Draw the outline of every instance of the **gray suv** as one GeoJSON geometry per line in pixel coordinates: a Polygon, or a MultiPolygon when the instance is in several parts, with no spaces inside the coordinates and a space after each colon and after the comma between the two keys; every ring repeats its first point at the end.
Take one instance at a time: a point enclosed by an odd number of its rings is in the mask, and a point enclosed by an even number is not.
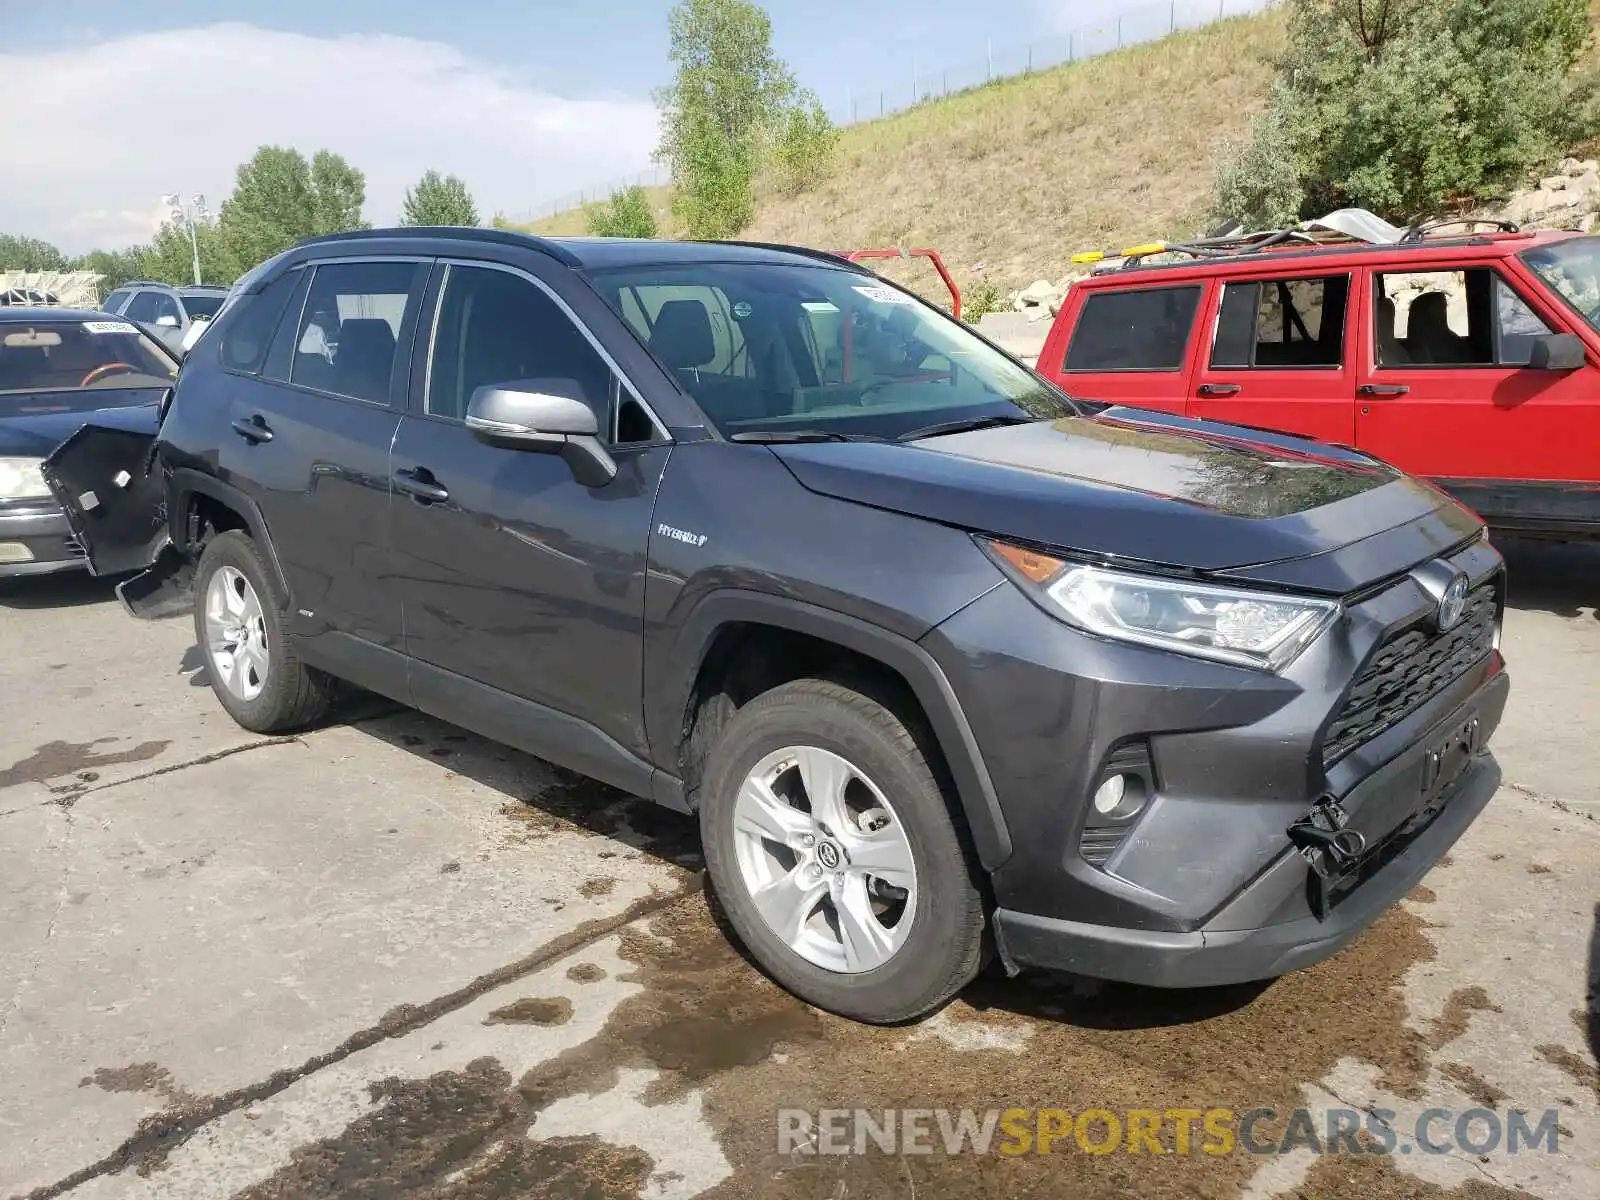
{"type": "Polygon", "coordinates": [[[124,284],[109,295],[101,308],[138,324],[180,357],[193,342],[187,337],[195,323],[207,323],[216,315],[230,290],[223,285],[191,285],[177,286],[155,281],[136,280],[124,284]]]}
{"type": "Polygon", "coordinates": [[[1505,571],[1479,520],[1443,493],[1356,451],[1215,422],[1076,401],[940,311],[853,263],[813,251],[748,244],[537,238],[495,230],[369,230],[307,241],[248,274],[180,372],[157,436],[91,422],[41,468],[99,574],[147,569],[119,589],[135,614],[191,614],[218,701],[246,729],[279,733],[320,720],[342,679],[699,818],[709,874],[730,925],[772,975],[811,1003],[869,1021],[898,1022],[932,1011],[975,975],[984,957],[1145,984],[1189,986],[1268,978],[1332,955],[1417,882],[1489,803],[1501,776],[1488,747],[1509,693],[1499,642],[1505,571]]]}

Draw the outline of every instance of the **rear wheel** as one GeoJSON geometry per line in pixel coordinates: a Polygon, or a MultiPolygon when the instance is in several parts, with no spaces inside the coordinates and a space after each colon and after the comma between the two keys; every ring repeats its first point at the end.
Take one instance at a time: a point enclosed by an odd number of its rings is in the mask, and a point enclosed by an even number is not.
{"type": "Polygon", "coordinates": [[[867,1022],[892,1023],[922,1016],[946,1001],[977,973],[986,914],[949,802],[920,746],[900,718],[876,700],[839,684],[813,678],[783,685],[751,701],[732,718],[708,760],[700,812],[708,869],[729,920],[756,959],[784,986],[817,1006],[867,1022]]]}
{"type": "Polygon", "coordinates": [[[214,536],[203,551],[195,576],[195,619],[197,639],[204,653],[211,685],[220,703],[241,726],[259,733],[276,733],[304,727],[326,715],[334,688],[331,678],[301,663],[286,635],[275,591],[255,543],[243,532],[231,531],[214,536]]]}

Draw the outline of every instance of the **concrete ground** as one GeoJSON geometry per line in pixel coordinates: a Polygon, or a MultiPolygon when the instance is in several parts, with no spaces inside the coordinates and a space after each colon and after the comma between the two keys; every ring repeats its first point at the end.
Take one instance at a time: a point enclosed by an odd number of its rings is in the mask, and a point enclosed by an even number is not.
{"type": "Polygon", "coordinates": [[[982,979],[939,1015],[910,1029],[869,1029],[814,1012],[765,981],[725,938],[700,877],[692,824],[431,720],[371,703],[304,737],[264,740],[237,729],[213,701],[186,620],[147,625],[126,619],[97,580],[41,580],[0,589],[0,1197],[726,1197],[1147,1196],[1600,1196],[1600,743],[1593,716],[1600,703],[1600,550],[1511,544],[1514,602],[1505,627],[1515,698],[1496,743],[1508,786],[1427,883],[1339,957],[1266,986],[1168,994],[1050,975],[982,979]],[[1256,1136],[1281,1141],[1292,1109],[1357,1112],[1394,1153],[1316,1156],[1301,1137],[1283,1154],[1181,1152],[1172,1123],[1140,1153],[1084,1154],[1069,1135],[1048,1154],[896,1153],[777,1153],[777,1109],[938,1109],[1275,1110],[1256,1136]],[[1557,1151],[1488,1147],[1482,1130],[1554,1109],[1557,1151]],[[1432,1136],[1447,1139],[1457,1112],[1485,1108],[1464,1147],[1433,1155],[1414,1135],[1426,1109],[1450,1109],[1432,1136]]]}

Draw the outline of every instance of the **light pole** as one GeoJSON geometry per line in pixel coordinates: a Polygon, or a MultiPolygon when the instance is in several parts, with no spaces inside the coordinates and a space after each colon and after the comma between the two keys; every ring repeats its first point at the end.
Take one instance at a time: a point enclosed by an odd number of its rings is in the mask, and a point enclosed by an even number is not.
{"type": "Polygon", "coordinates": [[[186,228],[191,243],[194,284],[199,285],[202,281],[196,227],[196,221],[206,218],[205,197],[200,194],[194,194],[185,204],[177,193],[165,195],[162,200],[171,208],[171,219],[176,223],[182,223],[186,228]]]}

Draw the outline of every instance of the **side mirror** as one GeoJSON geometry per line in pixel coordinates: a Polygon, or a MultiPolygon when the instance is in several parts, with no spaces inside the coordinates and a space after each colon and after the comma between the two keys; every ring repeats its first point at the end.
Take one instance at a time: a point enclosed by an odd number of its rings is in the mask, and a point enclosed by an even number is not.
{"type": "Polygon", "coordinates": [[[598,437],[598,424],[594,409],[584,398],[582,386],[573,379],[536,379],[486,385],[473,391],[464,422],[481,441],[506,448],[561,455],[578,482],[588,487],[601,487],[617,475],[617,466],[598,437]]]}
{"type": "Polygon", "coordinates": [[[170,314],[162,314],[156,318],[154,324],[159,327],[164,328],[177,328],[179,324],[178,318],[170,314]]]}
{"type": "Polygon", "coordinates": [[[1586,356],[1583,343],[1578,336],[1569,333],[1537,335],[1530,340],[1529,366],[1534,369],[1557,371],[1568,371],[1578,369],[1584,365],[1586,356]]]}

